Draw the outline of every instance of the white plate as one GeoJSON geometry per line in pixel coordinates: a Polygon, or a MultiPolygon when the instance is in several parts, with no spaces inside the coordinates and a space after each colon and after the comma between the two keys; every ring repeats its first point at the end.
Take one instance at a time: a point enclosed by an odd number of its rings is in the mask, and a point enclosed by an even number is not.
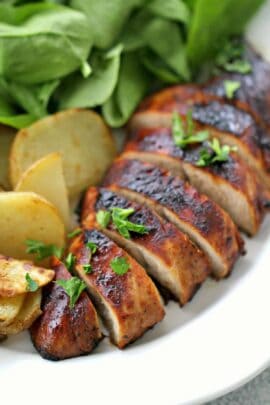
{"type": "MultiPolygon", "coordinates": [[[[231,277],[219,283],[211,280],[207,281],[192,301],[181,310],[175,303],[170,303],[166,309],[167,315],[163,321],[136,343],[123,351],[116,350],[105,339],[94,353],[86,357],[56,363],[43,360],[35,352],[27,334],[10,338],[0,346],[0,395],[1,401],[7,397],[11,403],[44,404],[75,404],[82,403],[120,405],[170,405],[202,403],[234,389],[247,381],[258,373],[270,363],[270,221],[268,217],[257,238],[247,241],[248,254],[237,264],[231,277]]],[[[262,19],[267,24],[270,18],[270,2],[261,14],[259,26],[261,30],[262,19]]],[[[251,35],[262,50],[266,44],[257,37],[256,23],[252,24],[251,35]]]]}

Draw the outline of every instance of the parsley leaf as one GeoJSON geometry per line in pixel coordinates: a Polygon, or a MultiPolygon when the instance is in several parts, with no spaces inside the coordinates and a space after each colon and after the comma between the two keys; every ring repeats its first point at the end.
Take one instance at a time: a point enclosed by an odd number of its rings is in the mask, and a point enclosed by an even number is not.
{"type": "Polygon", "coordinates": [[[129,270],[130,266],[125,257],[117,257],[111,260],[110,265],[113,271],[118,275],[124,275],[129,270]]]}
{"type": "Polygon", "coordinates": [[[104,228],[107,228],[111,219],[111,213],[108,211],[103,210],[99,210],[96,215],[96,219],[99,225],[104,228]]]}
{"type": "Polygon", "coordinates": [[[42,242],[34,240],[26,240],[27,250],[26,248],[26,253],[32,254],[36,254],[37,256],[37,260],[42,260],[51,256],[55,256],[60,259],[61,259],[63,253],[63,249],[58,247],[54,245],[46,245],[42,242]]]}
{"type": "Polygon", "coordinates": [[[113,208],[112,209],[112,221],[115,226],[120,234],[127,239],[130,239],[130,232],[134,232],[140,234],[144,234],[148,233],[148,231],[145,225],[141,224],[136,224],[132,222],[127,220],[128,217],[136,211],[132,208],[123,209],[121,208],[115,207],[113,208]]]}
{"type": "Polygon", "coordinates": [[[200,155],[199,159],[196,164],[198,166],[203,167],[208,166],[217,162],[226,162],[229,158],[229,156],[230,152],[238,150],[237,149],[237,147],[233,146],[231,147],[227,145],[225,145],[221,146],[219,140],[215,137],[212,142],[209,142],[209,146],[210,150],[204,148],[200,151],[200,155]]]}
{"type": "Polygon", "coordinates": [[[238,81],[225,80],[224,83],[224,87],[227,99],[233,99],[236,91],[241,87],[241,83],[238,81]]]}
{"type": "Polygon", "coordinates": [[[76,262],[76,257],[70,252],[66,258],[65,260],[65,264],[69,272],[71,272],[72,271],[74,266],[76,262]]]}
{"type": "Polygon", "coordinates": [[[75,230],[69,233],[68,233],[67,237],[70,239],[71,239],[76,236],[82,233],[82,230],[80,229],[75,229],[75,230]]]}
{"type": "Polygon", "coordinates": [[[86,274],[91,274],[93,270],[92,265],[90,264],[85,264],[82,266],[86,274]]]}
{"type": "Polygon", "coordinates": [[[98,246],[94,243],[90,241],[86,243],[86,246],[90,249],[92,254],[96,253],[98,246]]]}
{"type": "Polygon", "coordinates": [[[178,113],[174,111],[172,118],[172,132],[174,143],[177,146],[183,149],[189,144],[200,143],[208,139],[209,135],[208,131],[199,131],[194,134],[194,124],[192,118],[192,111],[188,111],[187,117],[186,128],[185,127],[182,119],[178,113]]]}
{"type": "Polygon", "coordinates": [[[33,280],[29,274],[30,273],[26,273],[25,277],[27,284],[27,291],[32,292],[33,292],[37,291],[39,287],[36,281],[33,280]]]}
{"type": "Polygon", "coordinates": [[[61,279],[56,281],[56,284],[62,287],[70,298],[70,308],[73,308],[79,298],[81,294],[86,288],[86,283],[78,278],[77,277],[73,277],[67,280],[61,280],[61,279]]]}
{"type": "Polygon", "coordinates": [[[216,66],[220,67],[229,72],[233,72],[242,74],[246,74],[252,72],[252,67],[250,63],[244,58],[244,49],[243,44],[233,41],[228,41],[225,45],[224,49],[219,53],[216,59],[216,66]]]}

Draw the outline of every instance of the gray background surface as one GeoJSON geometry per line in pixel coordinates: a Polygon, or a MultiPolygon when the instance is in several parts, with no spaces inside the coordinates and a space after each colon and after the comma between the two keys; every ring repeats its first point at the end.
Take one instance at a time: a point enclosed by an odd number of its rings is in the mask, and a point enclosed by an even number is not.
{"type": "Polygon", "coordinates": [[[269,368],[253,380],[241,388],[221,398],[214,401],[209,402],[205,405],[270,405],[270,368],[269,368]]]}

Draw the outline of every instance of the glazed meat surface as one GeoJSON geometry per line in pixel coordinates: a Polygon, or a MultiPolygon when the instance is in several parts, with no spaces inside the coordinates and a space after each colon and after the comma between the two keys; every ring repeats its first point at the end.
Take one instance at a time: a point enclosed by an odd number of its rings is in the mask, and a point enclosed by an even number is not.
{"type": "Polygon", "coordinates": [[[231,219],[223,210],[207,197],[179,178],[172,176],[169,172],[155,166],[134,160],[117,159],[105,177],[104,186],[110,186],[114,191],[119,191],[129,198],[133,199],[138,202],[148,205],[177,226],[193,240],[207,255],[210,261],[215,277],[220,278],[224,277],[229,274],[233,265],[243,250],[243,243],[237,229],[231,219]]]}
{"type": "Polygon", "coordinates": [[[76,256],[76,263],[75,270],[79,277],[84,280],[88,287],[88,291],[105,323],[109,330],[112,342],[120,348],[124,347],[138,338],[157,323],[162,320],[165,314],[161,298],[155,286],[143,268],[122,249],[119,247],[103,233],[94,229],[86,229],[71,242],[70,251],[76,256]],[[113,271],[111,264],[115,258],[122,258],[129,266],[128,271],[124,274],[120,275],[113,271]],[[90,242],[96,246],[96,250],[91,256],[91,251],[87,245],[90,242]],[[86,273],[84,265],[92,264],[90,273],[86,273]]]}
{"type": "Polygon", "coordinates": [[[85,197],[82,215],[82,223],[85,228],[100,227],[96,219],[96,215],[99,210],[111,211],[112,208],[133,209],[134,213],[128,217],[128,220],[136,224],[142,224],[147,228],[147,233],[143,234],[131,232],[131,237],[127,239],[120,234],[114,224],[111,223],[103,232],[131,254],[147,271],[162,286],[168,290],[182,305],[189,301],[200,285],[205,280],[209,273],[210,267],[206,256],[192,243],[188,237],[181,232],[172,224],[166,221],[147,207],[141,205],[131,201],[124,197],[120,194],[104,188],[98,189],[92,186],[87,192],[85,197]]]}
{"type": "MultiPolygon", "coordinates": [[[[89,298],[83,291],[72,310],[69,304],[69,298],[63,288],[53,282],[44,288],[43,292],[42,307],[43,314],[35,321],[30,330],[32,340],[35,347],[42,357],[52,360],[61,360],[88,354],[94,349],[102,337],[97,314],[89,298]]],[[[52,263],[52,267],[55,271],[56,275],[55,279],[69,280],[71,275],[62,263],[55,258],[52,263]]]]}
{"type": "Polygon", "coordinates": [[[177,111],[184,120],[189,110],[192,110],[192,115],[195,125],[195,130],[209,130],[210,136],[218,138],[222,144],[232,145],[237,147],[237,152],[255,172],[262,184],[266,184],[270,189],[270,138],[265,130],[257,124],[251,114],[234,106],[202,90],[198,86],[192,85],[185,85],[168,88],[157,93],[145,100],[134,115],[130,122],[130,130],[150,127],[154,128],[161,127],[170,127],[172,119],[172,112],[177,111]]]}
{"type": "Polygon", "coordinates": [[[205,84],[204,88],[209,93],[223,98],[227,98],[224,86],[224,80],[230,80],[240,82],[241,85],[235,94],[233,99],[228,101],[233,103],[240,108],[250,112],[257,120],[270,129],[270,64],[261,58],[250,45],[246,44],[245,46],[244,59],[248,61],[251,65],[251,72],[245,74],[224,72],[223,74],[215,77],[209,82],[205,84]]]}
{"type": "Polygon", "coordinates": [[[130,159],[137,159],[158,165],[187,180],[201,192],[206,194],[220,205],[229,213],[236,224],[250,235],[254,235],[257,231],[264,215],[264,205],[266,202],[267,193],[262,191],[252,170],[238,157],[237,153],[231,153],[227,162],[219,162],[207,167],[199,167],[195,164],[199,159],[201,151],[207,147],[207,143],[191,145],[188,148],[182,149],[174,144],[172,133],[170,128],[141,128],[136,131],[134,130],[129,141],[125,147],[123,157],[130,159]]]}

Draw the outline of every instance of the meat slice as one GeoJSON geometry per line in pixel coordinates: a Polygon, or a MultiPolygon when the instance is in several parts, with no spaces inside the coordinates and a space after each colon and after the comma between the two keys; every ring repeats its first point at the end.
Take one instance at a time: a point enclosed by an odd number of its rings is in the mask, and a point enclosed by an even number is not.
{"type": "Polygon", "coordinates": [[[259,185],[253,172],[237,155],[237,153],[231,153],[227,162],[219,162],[207,167],[199,167],[195,164],[199,159],[200,153],[206,146],[205,144],[189,145],[188,148],[182,149],[174,144],[172,133],[170,128],[146,128],[133,131],[132,137],[125,147],[123,158],[136,159],[156,164],[171,171],[174,175],[178,175],[187,180],[196,188],[201,192],[206,194],[226,210],[230,215],[235,223],[248,234],[253,235],[257,232],[262,221],[265,211],[264,206],[267,202],[268,193],[264,192],[259,185]]]}
{"type": "Polygon", "coordinates": [[[270,129],[270,64],[261,57],[247,42],[244,46],[244,59],[250,63],[251,67],[251,72],[244,74],[232,72],[224,72],[210,80],[209,82],[204,85],[204,89],[208,92],[219,97],[226,98],[228,102],[232,102],[238,107],[251,113],[255,118],[259,122],[270,129]],[[241,85],[234,95],[232,99],[227,99],[224,83],[225,80],[230,80],[239,82],[241,85]]]}
{"type": "MultiPolygon", "coordinates": [[[[82,292],[74,307],[70,309],[70,300],[64,289],[53,282],[47,286],[43,290],[42,309],[43,313],[34,323],[31,327],[30,331],[33,344],[42,357],[51,360],[61,360],[82,355],[89,354],[96,346],[102,337],[97,314],[94,307],[86,293],[82,292]]],[[[71,275],[66,268],[58,259],[54,258],[52,262],[52,266],[56,274],[55,279],[67,280],[71,278],[71,275]]]]}
{"type": "Polygon", "coordinates": [[[220,278],[227,276],[230,272],[236,260],[243,251],[243,242],[236,227],[229,216],[220,207],[207,197],[179,178],[172,176],[169,172],[155,166],[136,160],[117,159],[105,177],[104,186],[111,186],[112,189],[136,201],[147,205],[153,208],[160,214],[176,225],[181,230],[189,236],[207,255],[210,261],[214,276],[220,278]]]}
{"type": "Polygon", "coordinates": [[[131,119],[129,126],[130,130],[141,128],[154,127],[171,127],[172,112],[176,111],[185,119],[187,112],[191,110],[196,130],[209,130],[211,137],[217,137],[224,144],[236,146],[239,155],[256,173],[262,184],[266,185],[270,189],[270,136],[264,129],[257,124],[251,114],[225,102],[225,101],[202,90],[198,86],[192,85],[187,85],[183,86],[176,86],[160,91],[144,101],[131,119]]]}
{"type": "Polygon", "coordinates": [[[128,220],[136,224],[142,224],[147,228],[147,233],[142,234],[131,232],[130,238],[126,238],[120,234],[115,225],[111,223],[102,231],[132,255],[161,286],[165,288],[183,305],[190,300],[200,285],[206,278],[209,274],[210,268],[208,261],[205,255],[191,242],[189,238],[180,231],[172,224],[166,221],[147,207],[141,205],[131,201],[117,193],[108,189],[91,187],[86,193],[82,215],[82,223],[85,228],[100,227],[96,220],[96,215],[99,210],[105,210],[111,212],[112,208],[133,209],[134,213],[128,217],[128,220]]]}
{"type": "Polygon", "coordinates": [[[154,284],[145,271],[140,265],[103,233],[94,229],[87,229],[71,242],[70,250],[76,257],[76,263],[75,270],[79,277],[84,280],[88,287],[88,291],[110,332],[111,339],[119,348],[123,348],[128,344],[134,341],[150,328],[163,319],[164,315],[164,310],[161,298],[154,284]],[[124,274],[120,275],[112,269],[112,262],[117,258],[119,258],[129,265],[128,271],[124,274]],[[90,241],[96,248],[91,257],[91,251],[87,245],[90,241]],[[84,267],[91,264],[91,271],[87,272],[84,267]]]}

